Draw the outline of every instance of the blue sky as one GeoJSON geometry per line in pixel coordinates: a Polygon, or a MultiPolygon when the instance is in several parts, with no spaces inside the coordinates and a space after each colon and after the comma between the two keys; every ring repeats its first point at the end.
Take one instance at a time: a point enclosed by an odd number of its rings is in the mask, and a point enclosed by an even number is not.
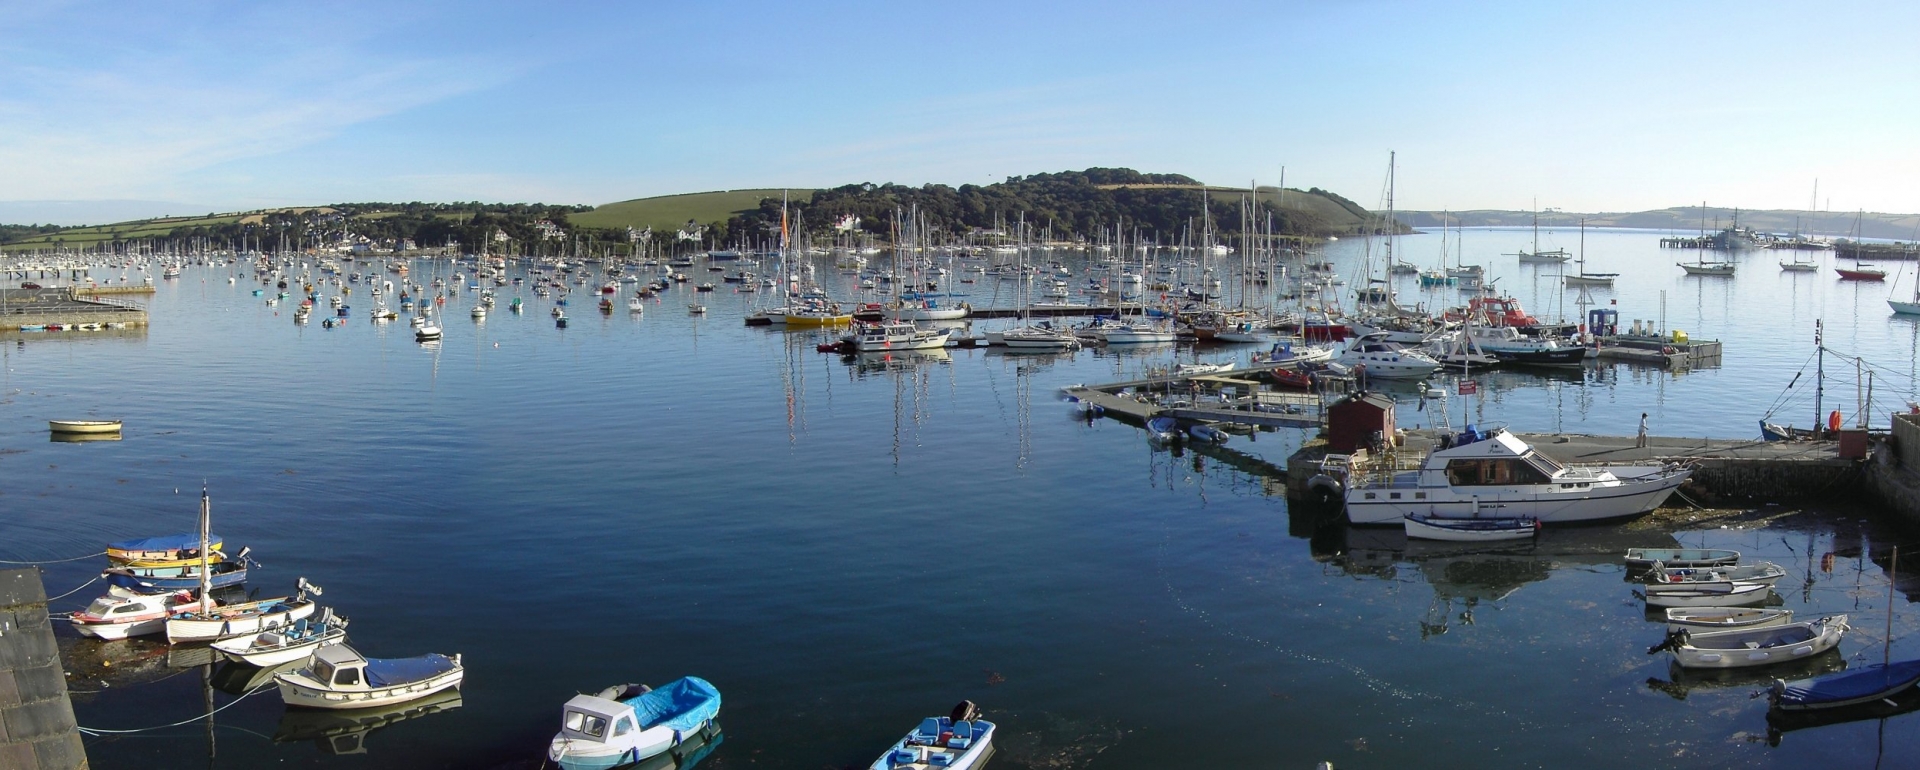
{"type": "Polygon", "coordinates": [[[0,201],[171,200],[228,209],[360,200],[493,200],[598,203],[659,194],[740,187],[817,187],[855,182],[986,183],[1008,176],[1106,165],[1186,174],[1217,185],[1276,182],[1332,189],[1370,207],[1382,202],[1389,150],[1398,151],[1400,208],[1528,208],[1616,211],[1694,204],[1804,208],[1819,178],[1823,208],[1920,212],[1920,45],[1920,4],[1598,3],[1253,2],[1249,3],[335,3],[331,4],[0,2],[0,201]]]}

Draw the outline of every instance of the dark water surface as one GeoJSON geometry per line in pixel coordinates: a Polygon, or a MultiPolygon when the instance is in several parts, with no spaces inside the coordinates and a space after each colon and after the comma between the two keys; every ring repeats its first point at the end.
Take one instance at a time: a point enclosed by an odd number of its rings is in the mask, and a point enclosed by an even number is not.
{"type": "MultiPolygon", "coordinates": [[[[0,442],[0,559],[38,561],[95,552],[108,540],[192,529],[200,484],[212,489],[216,530],[263,561],[252,586],[282,592],[304,575],[350,620],[353,644],[373,657],[463,652],[469,672],[459,705],[365,734],[362,754],[332,755],[311,740],[273,741],[302,727],[269,690],[220,711],[211,741],[203,723],[87,741],[95,767],[537,767],[566,697],[621,682],[703,675],[723,691],[725,739],[701,767],[862,768],[921,718],[970,697],[1003,726],[994,768],[1347,767],[1916,766],[1920,715],[1793,732],[1769,746],[1761,690],[1769,677],[1681,675],[1644,650],[1662,637],[1623,581],[1617,553],[1629,545],[1726,545],[1785,565],[1784,602],[1805,616],[1849,611],[1857,628],[1817,669],[1878,661],[1887,624],[1887,546],[1920,540],[1849,508],[1720,521],[1551,530],[1534,549],[1484,552],[1411,545],[1395,530],[1350,531],[1289,513],[1280,484],[1238,452],[1280,463],[1300,440],[1294,431],[1235,438],[1226,451],[1171,456],[1120,422],[1076,420],[1055,395],[1063,384],[1116,380],[1194,353],[1181,348],[1032,357],[968,349],[886,362],[814,353],[824,334],[741,327],[750,295],[715,292],[707,318],[689,317],[678,289],[641,316],[603,315],[576,299],[571,328],[555,330],[544,299],[476,323],[465,317],[472,293],[449,301],[444,344],[416,345],[405,322],[374,326],[358,289],[345,327],[295,326],[288,306],[268,308],[224,268],[192,268],[153,297],[151,331],[7,339],[0,442]],[[47,418],[124,417],[123,442],[49,443],[47,418]]],[[[1473,414],[1523,429],[1624,433],[1648,410],[1657,433],[1743,438],[1811,352],[1812,319],[1827,318],[1830,344],[1879,363],[1877,412],[1912,398],[1915,324],[1886,315],[1889,288],[1777,272],[1778,253],[1747,255],[1736,279],[1683,278],[1653,233],[1588,234],[1589,269],[1624,273],[1611,298],[1627,317],[1653,318],[1665,290],[1668,325],[1729,342],[1723,368],[1679,373],[1609,366],[1560,375],[1492,373],[1473,414]]],[[[66,644],[79,723],[106,730],[164,725],[206,712],[203,657],[151,643],[74,640],[66,644]]],[[[1538,314],[1553,315],[1562,296],[1550,273],[1496,255],[1528,244],[1526,232],[1468,231],[1468,249],[1538,314]]],[[[101,566],[98,559],[47,566],[51,593],[84,584],[101,566]]],[[[1895,599],[1893,657],[1920,653],[1905,593],[1895,599]]],[[[1423,267],[1438,261],[1437,237],[1403,238],[1402,253],[1423,267]]],[[[1851,364],[1828,395],[1853,412],[1851,364]]],[[[54,606],[71,610],[99,593],[97,583],[54,606]]],[[[1334,259],[1351,264],[1361,245],[1342,241],[1334,259]]],[[[1214,348],[1200,359],[1244,358],[1249,351],[1214,348]]],[[[1811,401],[1782,415],[1804,426],[1811,401]]]]}

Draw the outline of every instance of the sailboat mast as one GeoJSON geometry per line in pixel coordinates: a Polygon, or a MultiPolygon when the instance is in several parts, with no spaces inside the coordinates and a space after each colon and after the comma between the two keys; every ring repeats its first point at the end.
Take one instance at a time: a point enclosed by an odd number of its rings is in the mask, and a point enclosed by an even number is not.
{"type": "Polygon", "coordinates": [[[200,589],[200,611],[203,613],[211,611],[211,593],[209,541],[210,537],[210,497],[207,489],[203,485],[202,503],[200,513],[199,529],[200,569],[199,573],[200,589]]]}
{"type": "Polygon", "coordinates": [[[1823,321],[1816,318],[1816,332],[1815,336],[1817,355],[1815,398],[1815,409],[1813,425],[1813,435],[1818,436],[1820,431],[1823,405],[1824,377],[1823,321]]]}

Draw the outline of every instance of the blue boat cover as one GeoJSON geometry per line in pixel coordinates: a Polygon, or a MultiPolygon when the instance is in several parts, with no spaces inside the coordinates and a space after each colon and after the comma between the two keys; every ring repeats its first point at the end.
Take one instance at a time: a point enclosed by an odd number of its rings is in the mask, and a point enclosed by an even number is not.
{"type": "MultiPolygon", "coordinates": [[[[190,533],[125,540],[108,544],[108,548],[116,550],[137,551],[157,551],[198,549],[200,542],[198,533],[190,533]]],[[[208,542],[215,544],[223,542],[219,535],[210,535],[208,542]]]]}
{"type": "Polygon", "coordinates": [[[421,681],[452,670],[455,664],[451,657],[439,654],[430,654],[411,658],[391,659],[368,659],[365,667],[366,681],[371,686],[396,686],[421,681]]]}
{"type": "Polygon", "coordinates": [[[689,733],[717,715],[721,705],[721,698],[716,688],[702,678],[688,676],[674,681],[657,689],[623,701],[634,708],[643,729],[665,723],[680,734],[689,733]]]}
{"type": "Polygon", "coordinates": [[[1778,702],[1788,705],[1810,705],[1851,701],[1887,693],[1909,686],[1920,680],[1920,660],[1908,660],[1884,665],[1876,664],[1863,669],[1828,676],[1784,682],[1778,694],[1778,702]]]}

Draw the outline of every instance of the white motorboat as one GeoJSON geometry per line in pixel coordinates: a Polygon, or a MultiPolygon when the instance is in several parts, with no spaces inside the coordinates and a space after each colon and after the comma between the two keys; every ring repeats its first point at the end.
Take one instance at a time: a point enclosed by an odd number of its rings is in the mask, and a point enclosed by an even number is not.
{"type": "Polygon", "coordinates": [[[1741,607],[1676,607],[1666,609],[1664,613],[1669,631],[1689,630],[1694,632],[1752,628],[1786,624],[1792,622],[1793,611],[1789,609],[1741,607]]]}
{"type": "Polygon", "coordinates": [[[1616,519],[1640,515],[1655,509],[1690,475],[1691,469],[1676,465],[1621,467],[1569,467],[1541,454],[1503,428],[1484,436],[1471,429],[1451,437],[1451,446],[1431,453],[1416,471],[1350,472],[1344,495],[1347,518],[1354,524],[1399,524],[1410,514],[1454,518],[1507,518],[1532,517],[1543,523],[1616,519]]]}
{"type": "Polygon", "coordinates": [[[685,677],[654,690],[637,684],[615,685],[595,695],[579,694],[565,703],[561,730],[551,739],[547,758],[565,770],[604,768],[631,765],[709,736],[721,707],[721,695],[710,683],[697,677],[685,677]]]}
{"type": "Polygon", "coordinates": [[[333,616],[329,608],[323,611],[318,617],[300,620],[279,630],[230,638],[212,643],[211,647],[232,660],[263,668],[269,668],[306,659],[321,647],[345,642],[347,619],[333,616]]]}
{"type": "Polygon", "coordinates": [[[921,725],[895,744],[870,766],[870,770],[929,770],[933,768],[949,768],[953,770],[967,770],[981,765],[991,751],[991,742],[997,727],[993,722],[978,719],[977,708],[970,702],[961,702],[948,717],[927,717],[921,725]]]}
{"type": "Polygon", "coordinates": [[[470,312],[470,316],[475,319],[484,319],[487,314],[487,308],[483,305],[475,305],[470,312]]]}
{"type": "Polygon", "coordinates": [[[627,306],[630,312],[640,313],[644,311],[646,306],[645,301],[638,297],[633,297],[628,299],[627,306]]]}
{"type": "Polygon", "coordinates": [[[85,609],[72,613],[70,619],[76,631],[84,635],[107,640],[115,640],[165,631],[167,618],[198,606],[189,591],[182,591],[166,594],[140,594],[113,586],[108,594],[95,600],[85,609]]]}
{"type": "Polygon", "coordinates": [[[1764,583],[1740,583],[1724,584],[1716,583],[1682,587],[1669,591],[1644,594],[1647,606],[1667,608],[1682,607],[1742,607],[1763,603],[1773,595],[1771,586],[1764,583]]]}
{"type": "Polygon", "coordinates": [[[1350,367],[1364,367],[1368,377],[1385,379],[1401,379],[1426,377],[1440,368],[1440,363],[1423,353],[1387,339],[1384,331],[1355,337],[1335,359],[1338,363],[1350,367]]]}
{"type": "Polygon", "coordinates": [[[1695,567],[1730,566],[1738,563],[1742,555],[1738,550],[1698,548],[1629,548],[1625,556],[1625,565],[1630,570],[1646,570],[1659,563],[1667,567],[1695,567]]]}
{"type": "Polygon", "coordinates": [[[1175,342],[1178,334],[1172,330],[1141,322],[1110,322],[1099,325],[1094,331],[1097,337],[1106,344],[1143,344],[1175,342]]]}
{"type": "Polygon", "coordinates": [[[1540,528],[1539,520],[1528,517],[1512,518],[1447,518],[1408,513],[1404,520],[1407,538],[1456,542],[1486,542],[1528,539],[1537,535],[1540,528]]]}
{"type": "Polygon", "coordinates": [[[465,675],[460,655],[449,656],[436,654],[400,659],[368,659],[344,643],[319,647],[306,666],[296,670],[277,674],[274,678],[283,701],[290,706],[332,709],[348,709],[390,705],[415,700],[458,686],[465,675]]]}
{"type": "Polygon", "coordinates": [[[1770,665],[1812,657],[1835,647],[1848,629],[1847,615],[1841,614],[1814,621],[1720,631],[1698,632],[1687,630],[1671,631],[1665,641],[1648,650],[1649,655],[1670,650],[1679,665],[1685,668],[1734,668],[1770,665]]]}
{"type": "Polygon", "coordinates": [[[1695,586],[1708,583],[1757,582],[1773,585],[1787,573],[1780,565],[1768,562],[1747,565],[1704,567],[1666,567],[1657,563],[1644,577],[1650,593],[1678,586],[1695,586]]]}
{"type": "Polygon", "coordinates": [[[1567,340],[1550,337],[1524,335],[1519,329],[1508,326],[1483,326],[1475,325],[1466,330],[1475,347],[1487,354],[1506,362],[1539,365],[1581,365],[1587,352],[1584,347],[1567,340]]]}
{"type": "Polygon", "coordinates": [[[919,329],[913,323],[897,322],[864,325],[849,338],[857,352],[879,352],[944,348],[953,330],[949,329],[919,329]]]}
{"type": "Polygon", "coordinates": [[[1183,363],[1177,364],[1172,368],[1172,372],[1175,376],[1184,377],[1218,374],[1232,371],[1236,366],[1234,362],[1207,363],[1202,362],[1198,363],[1183,363]]]}
{"type": "Polygon", "coordinates": [[[442,336],[442,329],[437,325],[429,323],[419,326],[415,331],[416,341],[426,342],[439,340],[442,336]]]}

